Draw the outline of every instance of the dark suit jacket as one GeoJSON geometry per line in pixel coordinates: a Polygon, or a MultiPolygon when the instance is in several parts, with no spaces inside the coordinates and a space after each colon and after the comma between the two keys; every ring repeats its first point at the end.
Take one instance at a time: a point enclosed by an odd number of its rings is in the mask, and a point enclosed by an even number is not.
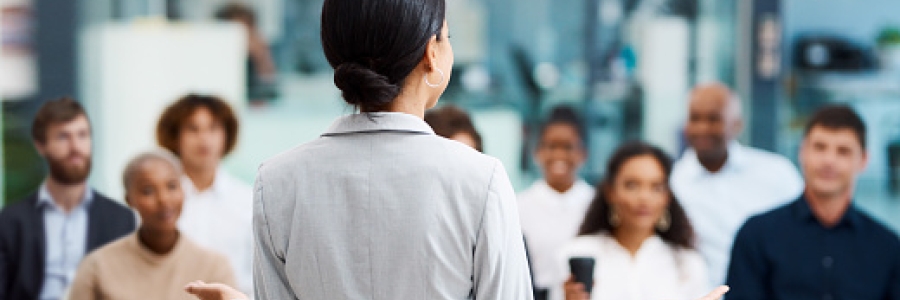
{"type": "MultiPolygon", "coordinates": [[[[39,299],[45,274],[46,241],[43,212],[37,205],[37,194],[33,194],[25,199],[4,208],[0,213],[0,299],[13,299],[20,300],[39,299]]],[[[95,191],[93,201],[88,209],[87,247],[86,253],[134,231],[136,222],[133,211],[95,191]]]]}

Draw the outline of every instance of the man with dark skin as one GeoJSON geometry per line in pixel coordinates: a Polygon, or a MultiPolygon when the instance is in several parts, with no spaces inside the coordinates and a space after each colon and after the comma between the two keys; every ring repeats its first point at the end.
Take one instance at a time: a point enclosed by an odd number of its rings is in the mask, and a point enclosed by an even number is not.
{"type": "Polygon", "coordinates": [[[718,172],[726,163],[728,156],[728,144],[737,138],[744,126],[742,114],[741,104],[728,88],[720,84],[711,84],[696,88],[692,94],[689,106],[689,119],[685,131],[689,143],[694,150],[701,165],[710,172],[718,172]]]}
{"type": "Polygon", "coordinates": [[[689,104],[689,112],[685,128],[685,135],[690,147],[675,164],[671,180],[673,191],[681,202],[689,216],[698,236],[698,248],[709,266],[710,285],[723,284],[729,255],[735,233],[747,218],[754,214],[763,212],[791,200],[801,193],[803,182],[793,164],[784,157],[768,152],[741,145],[737,140],[744,127],[740,98],[726,86],[719,83],[710,83],[697,86],[692,93],[689,104]]]}

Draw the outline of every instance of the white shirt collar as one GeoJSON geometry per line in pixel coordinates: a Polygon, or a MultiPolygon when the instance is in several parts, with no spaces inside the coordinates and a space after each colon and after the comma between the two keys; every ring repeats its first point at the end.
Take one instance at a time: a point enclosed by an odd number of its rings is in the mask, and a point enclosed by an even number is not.
{"type": "Polygon", "coordinates": [[[561,193],[549,186],[545,179],[540,179],[534,183],[533,187],[542,193],[552,195],[558,198],[563,198],[567,202],[574,202],[582,199],[585,193],[593,193],[593,188],[586,182],[582,179],[578,178],[572,186],[566,191],[561,193]]]}
{"type": "Polygon", "coordinates": [[[220,167],[218,167],[213,182],[209,189],[201,192],[194,184],[192,180],[186,175],[182,175],[182,185],[185,189],[185,192],[191,195],[195,195],[197,194],[211,192],[215,194],[220,195],[227,193],[227,189],[229,185],[230,175],[226,172],[220,167]]]}
{"type": "Polygon", "coordinates": [[[403,132],[427,134],[434,134],[433,129],[422,119],[416,116],[410,114],[393,112],[373,112],[371,113],[361,113],[344,116],[337,119],[330,127],[325,134],[325,136],[340,135],[358,133],[382,132],[386,131],[403,132]]]}
{"type": "MultiPolygon", "coordinates": [[[[655,234],[643,241],[635,255],[635,257],[639,257],[644,255],[646,253],[654,253],[660,249],[667,250],[669,245],[665,243],[659,235],[655,234]]],[[[603,237],[609,242],[610,247],[615,248],[618,252],[622,253],[626,253],[630,255],[629,251],[622,245],[618,242],[614,236],[607,232],[599,234],[603,237]]]]}
{"type": "Polygon", "coordinates": [[[535,185],[554,193],[562,195],[567,195],[585,188],[586,187],[590,187],[590,185],[586,183],[583,179],[579,178],[578,177],[571,187],[566,191],[561,193],[550,187],[544,178],[535,181],[535,185]]]}
{"type": "MultiPolygon", "coordinates": [[[[41,185],[38,191],[38,196],[36,206],[46,205],[57,206],[55,201],[49,191],[46,180],[41,184],[41,185]]],[[[94,194],[92,189],[86,186],[82,200],[79,205],[87,207],[92,203],[94,194]]]]}
{"type": "Polygon", "coordinates": [[[686,163],[688,163],[692,172],[696,176],[706,176],[720,173],[740,170],[746,166],[746,148],[737,141],[731,141],[728,146],[728,150],[726,161],[723,167],[718,171],[714,173],[709,171],[700,163],[696,153],[692,147],[685,152],[683,159],[686,163]]]}

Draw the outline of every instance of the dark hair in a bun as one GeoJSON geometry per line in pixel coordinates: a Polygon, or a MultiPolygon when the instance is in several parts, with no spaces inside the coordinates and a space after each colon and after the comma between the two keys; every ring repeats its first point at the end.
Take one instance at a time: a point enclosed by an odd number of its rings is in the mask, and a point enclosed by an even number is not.
{"type": "Polygon", "coordinates": [[[322,11],[321,24],[321,36],[324,53],[330,64],[335,70],[334,81],[346,102],[365,112],[382,111],[400,94],[404,81],[424,57],[427,44],[434,35],[439,39],[445,16],[445,0],[325,0],[322,11]]]}
{"type": "Polygon", "coordinates": [[[342,97],[350,104],[358,107],[364,111],[372,111],[385,106],[391,102],[400,93],[400,86],[396,84],[392,84],[386,76],[379,74],[368,68],[352,61],[336,66],[334,76],[336,85],[342,92],[342,97]]]}
{"type": "Polygon", "coordinates": [[[576,110],[570,106],[564,105],[560,105],[553,108],[547,120],[543,124],[540,131],[539,139],[543,138],[546,131],[551,125],[556,125],[558,124],[570,126],[576,131],[582,143],[582,145],[586,147],[587,143],[587,132],[580,116],[576,110]]]}

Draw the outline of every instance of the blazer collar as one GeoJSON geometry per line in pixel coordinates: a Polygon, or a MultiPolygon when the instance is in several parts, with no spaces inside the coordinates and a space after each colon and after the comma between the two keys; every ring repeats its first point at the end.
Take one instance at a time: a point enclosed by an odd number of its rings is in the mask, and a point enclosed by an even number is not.
{"type": "Polygon", "coordinates": [[[333,136],[360,133],[391,132],[401,132],[419,134],[434,134],[433,129],[422,119],[410,114],[390,112],[377,112],[373,113],[361,113],[344,116],[337,119],[326,132],[323,136],[333,136]]]}

